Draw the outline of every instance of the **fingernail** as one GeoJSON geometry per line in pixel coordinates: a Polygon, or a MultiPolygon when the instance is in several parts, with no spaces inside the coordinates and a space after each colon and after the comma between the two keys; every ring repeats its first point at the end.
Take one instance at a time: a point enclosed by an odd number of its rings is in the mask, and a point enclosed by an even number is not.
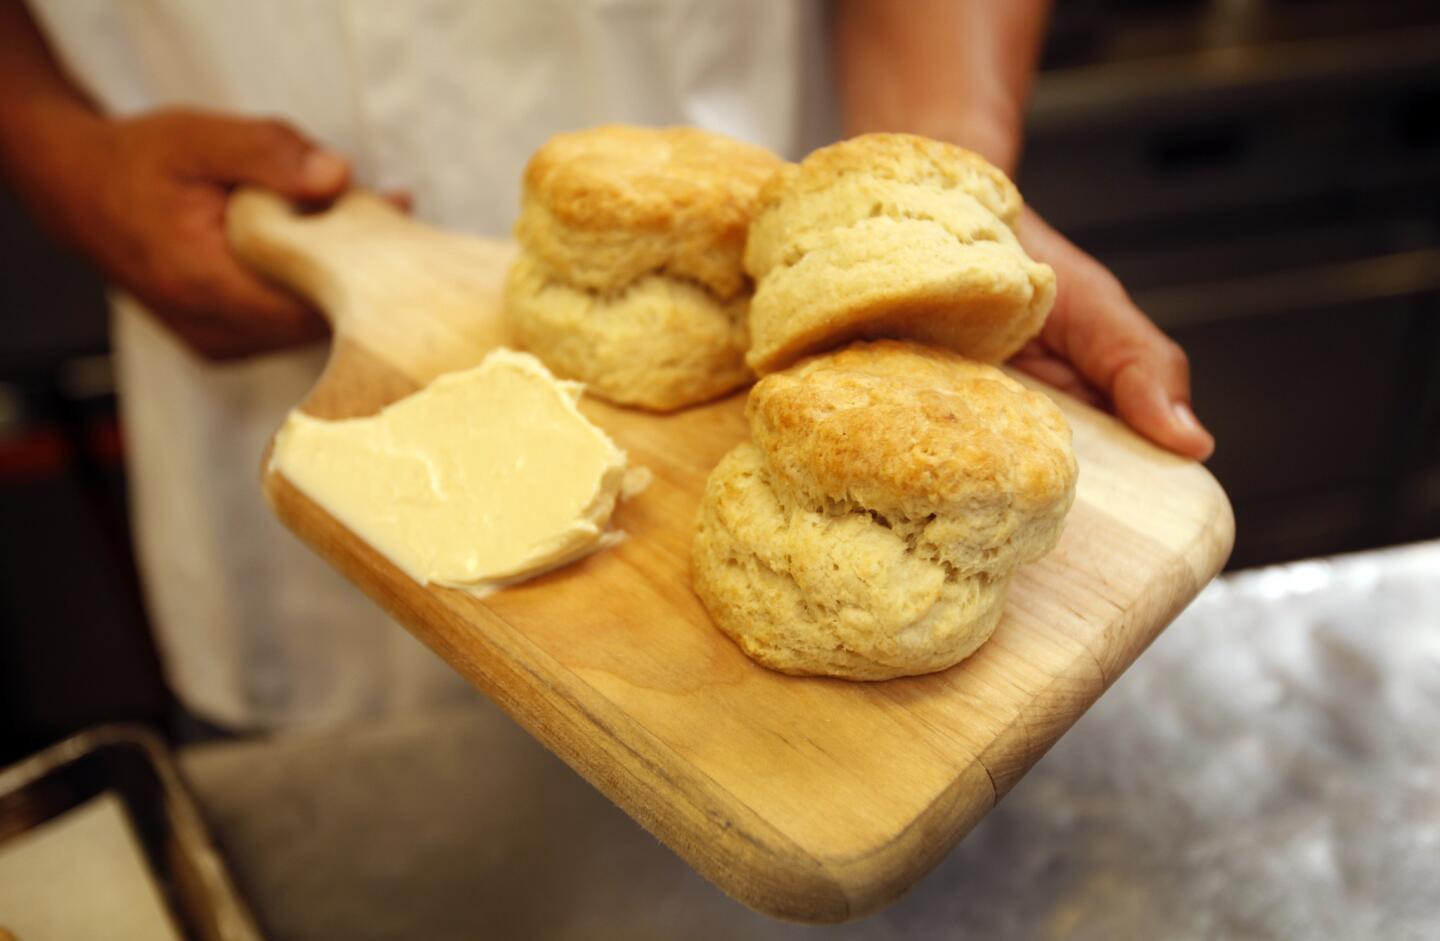
{"type": "Polygon", "coordinates": [[[332,189],[342,184],[349,171],[348,161],[341,155],[325,150],[313,150],[304,157],[301,172],[303,182],[309,188],[320,190],[332,189]]]}
{"type": "Polygon", "coordinates": [[[1196,432],[1203,432],[1203,428],[1189,405],[1184,402],[1175,402],[1173,406],[1173,413],[1178,424],[1186,430],[1196,432]]]}

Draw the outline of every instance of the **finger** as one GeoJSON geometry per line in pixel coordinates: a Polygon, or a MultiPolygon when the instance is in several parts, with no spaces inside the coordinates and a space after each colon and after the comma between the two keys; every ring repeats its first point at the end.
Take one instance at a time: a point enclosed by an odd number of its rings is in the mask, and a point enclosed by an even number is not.
{"type": "Polygon", "coordinates": [[[193,348],[209,359],[226,360],[289,349],[323,339],[327,334],[326,322],[315,312],[262,284],[249,284],[242,279],[246,274],[218,269],[209,273],[213,308],[187,311],[176,326],[193,348]]]}
{"type": "Polygon", "coordinates": [[[1059,322],[1053,342],[1086,378],[1108,394],[1117,414],[1131,426],[1160,445],[1185,456],[1203,460],[1214,452],[1214,439],[1198,422],[1190,404],[1189,366],[1183,351],[1139,311],[1117,285],[1115,290],[1072,295],[1066,317],[1059,322]]]}
{"type": "Polygon", "coordinates": [[[1214,453],[1214,439],[1197,420],[1191,406],[1189,368],[1184,352],[1139,310],[1111,274],[1031,213],[1025,219],[1025,235],[1037,258],[1048,261],[1057,268],[1059,293],[1042,335],[1046,345],[1078,370],[1089,382],[1108,395],[1118,415],[1140,433],[1176,453],[1202,460],[1214,453]]]}
{"type": "Polygon", "coordinates": [[[221,223],[226,197],[216,190],[212,199],[195,193],[182,224],[189,248],[180,259],[181,300],[195,345],[212,358],[228,358],[290,347],[324,338],[328,329],[322,317],[303,300],[267,282],[245,267],[232,251],[221,223]]]}
{"type": "Polygon", "coordinates": [[[1215,445],[1213,438],[1198,421],[1188,400],[1188,389],[1179,390],[1174,370],[1151,358],[1142,357],[1131,361],[1119,369],[1113,382],[1112,399],[1120,417],[1159,444],[1179,454],[1201,460],[1208,459],[1213,453],[1215,445]]]}
{"type": "Polygon", "coordinates": [[[236,332],[252,335],[271,348],[303,344],[321,339],[328,335],[328,327],[322,316],[311,306],[256,277],[232,257],[218,259],[212,272],[213,282],[216,286],[217,306],[226,314],[225,319],[236,332]]]}
{"type": "Polygon", "coordinates": [[[245,267],[222,240],[210,258],[207,275],[218,317],[242,342],[255,348],[276,349],[317,341],[328,335],[328,326],[319,313],[301,299],[265,281],[245,267]]]}
{"type": "Polygon", "coordinates": [[[1198,422],[1191,407],[1188,362],[1182,351],[1136,308],[1117,286],[1118,290],[1071,295],[1065,317],[1059,319],[1046,339],[1098,388],[1107,393],[1119,417],[1157,443],[1179,454],[1204,460],[1214,451],[1214,439],[1198,422]]]}
{"type": "Polygon", "coordinates": [[[229,185],[248,184],[265,187],[291,199],[309,201],[332,199],[347,187],[350,176],[350,164],[343,156],[315,145],[288,124],[274,120],[251,120],[200,114],[184,117],[185,137],[177,146],[183,148],[179,156],[184,169],[208,181],[229,185]]]}
{"type": "Polygon", "coordinates": [[[294,331],[273,331],[268,326],[247,322],[251,314],[237,310],[237,300],[225,297],[214,286],[212,278],[207,274],[201,278],[191,274],[186,278],[188,284],[205,284],[204,306],[197,305],[192,292],[172,290],[158,295],[140,295],[147,307],[176,333],[193,351],[210,360],[229,360],[297,345],[294,331]]]}
{"type": "Polygon", "coordinates": [[[1107,403],[1102,395],[1069,364],[1050,353],[1033,342],[1009,361],[1010,365],[1071,396],[1097,408],[1106,408],[1107,403]]]}
{"type": "Polygon", "coordinates": [[[326,323],[317,313],[296,300],[256,280],[249,273],[220,261],[196,277],[203,286],[207,307],[192,306],[167,318],[198,352],[210,359],[225,360],[291,348],[322,339],[327,333],[326,323]]]}
{"type": "Polygon", "coordinates": [[[147,300],[147,308],[157,319],[163,323],[193,352],[208,360],[221,361],[236,359],[248,354],[237,346],[235,338],[228,330],[218,329],[213,325],[196,319],[189,311],[178,311],[147,300]]]}
{"type": "Polygon", "coordinates": [[[383,199],[402,212],[408,215],[412,213],[414,204],[413,194],[406,190],[391,190],[381,194],[383,199]]]}

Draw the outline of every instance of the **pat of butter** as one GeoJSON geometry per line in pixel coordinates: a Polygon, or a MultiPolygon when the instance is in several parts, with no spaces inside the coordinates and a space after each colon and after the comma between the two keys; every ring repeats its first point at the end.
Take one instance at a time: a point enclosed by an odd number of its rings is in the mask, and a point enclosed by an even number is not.
{"type": "Polygon", "coordinates": [[[499,348],[473,369],[442,375],[425,388],[368,417],[326,421],[293,410],[275,440],[271,466],[338,520],[421,584],[432,583],[484,593],[502,585],[563,565],[618,538],[605,530],[625,478],[626,454],[577,410],[582,384],[558,380],[531,355],[499,348]]]}

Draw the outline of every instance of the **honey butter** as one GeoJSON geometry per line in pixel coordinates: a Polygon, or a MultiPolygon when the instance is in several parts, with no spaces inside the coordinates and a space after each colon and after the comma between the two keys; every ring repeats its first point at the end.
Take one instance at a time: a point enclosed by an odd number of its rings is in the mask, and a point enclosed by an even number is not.
{"type": "Polygon", "coordinates": [[[440,376],[427,387],[367,417],[327,421],[293,410],[276,438],[271,465],[321,507],[417,581],[487,593],[494,588],[565,564],[617,538],[605,530],[625,478],[626,454],[576,409],[583,386],[556,378],[532,355],[500,348],[474,368],[440,376]]]}

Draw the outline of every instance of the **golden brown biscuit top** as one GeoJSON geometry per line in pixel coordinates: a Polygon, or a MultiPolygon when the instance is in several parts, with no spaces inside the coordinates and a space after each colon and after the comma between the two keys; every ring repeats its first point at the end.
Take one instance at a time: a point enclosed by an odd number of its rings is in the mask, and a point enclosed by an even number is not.
{"type": "Polygon", "coordinates": [[[523,179],[526,196],[540,201],[557,221],[568,226],[585,229],[625,229],[644,232],[660,231],[687,219],[705,219],[711,227],[743,229],[748,223],[758,189],[784,161],[765,149],[707,131],[688,127],[649,128],[620,125],[606,125],[581,131],[555,135],[532,156],[523,179]]]}
{"type": "Polygon", "coordinates": [[[1024,203],[1010,178],[978,154],[955,145],[916,135],[893,133],[872,133],[851,138],[811,152],[801,163],[774,175],[761,190],[759,212],[781,202],[789,194],[824,190],[848,175],[862,175],[905,183],[926,183],[945,188],[962,188],[1014,230],[1024,203]]]}
{"type": "Polygon", "coordinates": [[[752,390],[747,407],[753,438],[782,482],[813,498],[856,504],[884,515],[895,513],[911,520],[928,515],[982,512],[999,504],[1016,511],[1043,513],[1069,500],[1076,473],[1068,426],[1058,408],[1043,394],[1029,390],[994,367],[945,351],[899,341],[859,342],[837,353],[812,357],[761,380],[752,390]]]}

